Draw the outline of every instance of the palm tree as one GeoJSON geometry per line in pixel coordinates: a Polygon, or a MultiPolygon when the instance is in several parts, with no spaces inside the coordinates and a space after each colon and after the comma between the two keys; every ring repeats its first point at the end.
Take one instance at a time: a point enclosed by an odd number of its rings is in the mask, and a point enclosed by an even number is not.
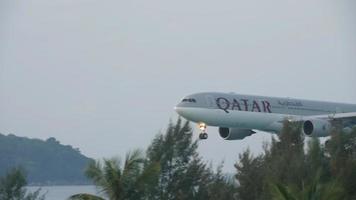
{"type": "Polygon", "coordinates": [[[311,182],[306,184],[304,188],[301,191],[294,188],[296,187],[290,187],[283,185],[279,183],[271,185],[271,194],[274,200],[280,200],[330,200],[340,200],[345,199],[345,191],[337,180],[331,180],[327,182],[323,183],[321,180],[321,170],[319,169],[316,175],[311,182]]]}
{"type": "Polygon", "coordinates": [[[41,195],[41,189],[39,189],[34,192],[28,192],[26,188],[25,187],[27,183],[26,179],[25,174],[21,168],[12,168],[4,177],[0,177],[0,200],[15,200],[13,199],[20,200],[42,200],[46,199],[44,194],[41,195]]]}
{"type": "MultiPolygon", "coordinates": [[[[92,161],[88,166],[86,170],[86,176],[92,180],[95,185],[99,188],[101,193],[109,199],[112,200],[137,199],[141,199],[147,188],[157,176],[159,169],[158,163],[150,164],[149,166],[145,166],[144,161],[145,161],[140,150],[134,150],[134,151],[127,153],[123,167],[121,164],[121,160],[116,158],[108,159],[104,159],[103,163],[99,161],[92,161]]],[[[86,194],[77,194],[70,197],[69,200],[103,200],[103,198],[97,196],[86,194]]]]}

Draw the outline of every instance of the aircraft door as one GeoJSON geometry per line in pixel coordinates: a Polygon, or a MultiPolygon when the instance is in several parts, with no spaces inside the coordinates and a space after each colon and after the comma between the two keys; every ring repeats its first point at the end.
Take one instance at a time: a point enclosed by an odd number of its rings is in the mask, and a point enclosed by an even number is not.
{"type": "Polygon", "coordinates": [[[214,107],[215,103],[215,101],[214,97],[210,95],[206,95],[205,97],[208,107],[214,107]]]}

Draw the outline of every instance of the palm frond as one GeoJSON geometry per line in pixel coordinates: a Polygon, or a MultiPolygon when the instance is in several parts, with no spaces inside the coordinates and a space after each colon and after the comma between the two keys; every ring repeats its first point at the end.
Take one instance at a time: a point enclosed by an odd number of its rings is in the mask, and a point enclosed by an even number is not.
{"type": "Polygon", "coordinates": [[[122,177],[120,165],[120,160],[118,159],[113,158],[108,160],[104,158],[104,163],[103,172],[105,181],[105,185],[102,186],[102,192],[106,193],[110,198],[115,199],[120,196],[121,196],[122,190],[122,181],[121,179],[122,177]]]}
{"type": "Polygon", "coordinates": [[[297,200],[297,199],[293,193],[292,195],[292,193],[287,186],[284,186],[280,184],[273,184],[269,187],[271,187],[271,192],[273,199],[278,200],[297,200]]]}
{"type": "Polygon", "coordinates": [[[142,151],[138,149],[136,149],[126,154],[125,162],[123,170],[123,177],[127,178],[127,176],[131,176],[139,173],[141,169],[140,167],[144,160],[143,158],[142,151]]]}
{"type": "Polygon", "coordinates": [[[86,176],[92,180],[93,180],[94,184],[98,185],[102,185],[103,183],[104,175],[103,177],[102,167],[101,163],[98,161],[91,161],[88,165],[88,166],[85,171],[86,176]]]}

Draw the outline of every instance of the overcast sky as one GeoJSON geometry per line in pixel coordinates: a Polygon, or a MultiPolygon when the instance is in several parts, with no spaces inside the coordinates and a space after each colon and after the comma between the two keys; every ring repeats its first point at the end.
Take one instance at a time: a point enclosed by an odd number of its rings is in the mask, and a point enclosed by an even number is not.
{"type": "MultiPolygon", "coordinates": [[[[234,92],[239,93],[356,103],[356,0],[280,0],[260,1],[224,0],[220,1],[204,0],[181,0],[177,1],[163,0],[132,0],[128,1],[116,0],[0,0],[0,132],[4,134],[12,133],[21,136],[44,139],[55,137],[63,144],[69,144],[80,149],[85,155],[96,158],[124,155],[128,150],[138,147],[145,148],[158,132],[165,129],[170,119],[176,118],[173,108],[183,96],[197,92],[210,91],[234,92]]],[[[201,142],[199,150],[205,159],[217,162],[226,159],[226,171],[234,171],[233,164],[243,150],[249,147],[256,153],[261,152],[262,141],[271,139],[269,134],[260,133],[240,141],[225,141],[218,137],[217,129],[209,128],[209,140],[201,142]]]]}

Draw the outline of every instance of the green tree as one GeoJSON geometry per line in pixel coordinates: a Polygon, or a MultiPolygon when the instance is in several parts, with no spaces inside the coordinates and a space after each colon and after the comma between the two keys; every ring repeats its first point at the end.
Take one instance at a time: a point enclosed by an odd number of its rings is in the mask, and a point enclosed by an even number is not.
{"type": "Polygon", "coordinates": [[[266,173],[268,181],[275,181],[277,180],[283,184],[293,184],[300,189],[303,185],[305,174],[306,169],[304,165],[305,154],[304,153],[304,137],[301,131],[299,123],[292,123],[285,120],[283,130],[278,134],[278,140],[272,139],[272,142],[269,148],[266,148],[264,158],[265,164],[264,168],[268,170],[264,173],[266,173]]]}
{"type": "Polygon", "coordinates": [[[223,173],[222,169],[223,167],[223,163],[221,163],[217,168],[215,173],[213,170],[210,170],[209,176],[209,180],[207,182],[205,191],[201,190],[206,194],[206,197],[202,196],[198,199],[217,200],[215,199],[224,200],[231,200],[236,199],[237,194],[236,193],[236,184],[233,176],[227,176],[227,175],[223,173]]]}
{"type": "MultiPolygon", "coordinates": [[[[306,152],[296,150],[292,155],[288,153],[286,155],[296,159],[300,163],[299,167],[295,167],[295,161],[293,165],[283,165],[283,163],[279,162],[282,166],[276,169],[283,169],[289,174],[298,174],[298,177],[291,175],[289,181],[285,181],[284,176],[280,176],[274,179],[269,180],[270,185],[269,189],[273,199],[290,199],[313,200],[317,200],[328,199],[333,200],[350,199],[354,199],[355,187],[356,170],[353,159],[355,154],[353,154],[355,147],[355,135],[343,133],[339,130],[335,129],[331,139],[327,143],[327,149],[323,148],[320,143],[318,138],[312,138],[308,143],[308,147],[306,152]],[[302,173],[298,173],[298,169],[302,173]]],[[[284,148],[283,152],[277,151],[281,155],[285,154],[286,149],[284,148]]],[[[286,162],[291,162],[289,159],[285,159],[286,162]]],[[[274,157],[269,158],[274,162],[274,157]]]]}
{"type": "Polygon", "coordinates": [[[282,132],[278,135],[278,139],[273,138],[271,143],[265,147],[264,154],[255,157],[251,156],[248,150],[240,155],[240,160],[235,166],[237,170],[236,178],[239,183],[238,192],[240,199],[257,200],[273,199],[282,200],[329,200],[356,199],[356,129],[350,132],[343,132],[337,124],[334,128],[331,139],[326,142],[325,146],[321,145],[318,138],[312,138],[308,141],[306,150],[304,147],[304,137],[301,133],[300,124],[285,122],[282,132]]]}
{"type": "Polygon", "coordinates": [[[265,147],[264,154],[255,157],[251,156],[249,149],[239,156],[240,160],[235,166],[237,170],[236,178],[239,183],[237,190],[240,199],[245,200],[284,199],[303,199],[307,200],[312,199],[343,199],[345,196],[345,187],[344,180],[348,180],[349,184],[355,179],[346,178],[340,179],[341,176],[333,176],[331,172],[331,164],[334,159],[341,159],[341,162],[336,162],[339,170],[339,165],[345,165],[346,160],[348,160],[348,170],[342,171],[352,178],[352,166],[350,159],[346,159],[347,155],[351,155],[350,151],[353,147],[349,140],[342,146],[349,147],[348,152],[346,149],[340,150],[340,140],[336,145],[332,142],[330,147],[332,152],[330,157],[322,146],[317,138],[312,138],[308,143],[306,152],[304,146],[304,137],[301,132],[299,123],[284,122],[284,127],[277,139],[272,138],[272,142],[265,147]],[[336,158],[333,154],[342,155],[336,158]]]}
{"type": "MultiPolygon", "coordinates": [[[[202,199],[207,200],[219,199],[224,200],[229,200],[233,199],[235,186],[222,172],[222,163],[218,168],[216,173],[202,161],[197,151],[198,146],[197,141],[193,141],[192,135],[193,133],[188,122],[183,122],[179,118],[176,124],[170,123],[165,134],[158,134],[147,149],[145,159],[139,151],[135,151],[127,155],[123,167],[119,159],[114,159],[106,160],[102,163],[98,161],[91,163],[86,171],[86,175],[92,180],[96,186],[100,188],[102,193],[111,200],[137,199],[148,200],[160,199],[169,200],[202,199]]],[[[102,200],[102,198],[88,194],[78,194],[70,197],[70,200],[102,200]]]]}
{"type": "Polygon", "coordinates": [[[264,191],[264,182],[266,175],[265,173],[263,156],[260,156],[253,158],[248,148],[246,151],[239,155],[239,162],[234,165],[237,170],[237,174],[235,176],[239,183],[239,187],[237,189],[238,195],[240,199],[245,200],[253,200],[260,199],[264,191]]]}
{"type": "Polygon", "coordinates": [[[165,134],[158,134],[149,147],[147,151],[147,163],[160,163],[160,168],[161,170],[157,178],[156,186],[151,190],[151,194],[148,199],[182,200],[185,199],[233,199],[233,190],[231,190],[232,184],[226,180],[220,172],[216,174],[201,160],[197,151],[198,145],[197,141],[194,141],[192,136],[193,132],[188,122],[184,122],[180,119],[178,119],[176,124],[170,123],[165,134]],[[217,187],[222,186],[230,186],[229,189],[223,188],[219,188],[226,193],[219,195],[219,193],[212,193],[209,191],[218,190],[217,187]]]}
{"type": "Polygon", "coordinates": [[[340,130],[336,129],[332,134],[331,138],[328,142],[326,146],[326,151],[330,157],[330,161],[331,175],[339,180],[345,190],[347,195],[347,199],[356,199],[356,129],[355,127],[351,133],[345,133],[340,130]]]}
{"type": "Polygon", "coordinates": [[[198,183],[191,183],[199,181],[199,179],[195,177],[204,171],[204,167],[197,156],[197,142],[192,142],[192,132],[188,122],[183,124],[180,118],[176,125],[170,123],[165,134],[158,134],[147,150],[147,157],[148,163],[155,162],[160,163],[160,173],[157,179],[157,185],[153,189],[151,197],[153,199],[183,199],[187,196],[192,196],[198,186],[198,183]],[[186,176],[188,171],[192,176],[186,176]]]}
{"type": "Polygon", "coordinates": [[[336,180],[332,180],[325,182],[321,180],[321,175],[322,171],[323,170],[319,169],[315,177],[313,177],[311,182],[305,184],[301,191],[292,185],[284,185],[280,183],[272,184],[270,187],[271,194],[273,199],[278,200],[341,200],[345,199],[345,192],[341,184],[336,180]]]}
{"type": "Polygon", "coordinates": [[[32,193],[27,191],[25,187],[27,183],[26,180],[25,176],[21,169],[17,168],[14,168],[5,175],[4,177],[0,178],[0,199],[3,200],[42,200],[46,197],[44,195],[40,195],[40,189],[32,193]]]}
{"type": "Polygon", "coordinates": [[[239,156],[240,160],[235,166],[237,170],[236,178],[239,185],[237,189],[239,198],[243,200],[254,200],[271,199],[269,183],[271,182],[275,183],[279,183],[283,185],[292,184],[299,188],[302,188],[304,183],[305,171],[304,161],[305,157],[304,152],[304,139],[300,129],[300,124],[285,121],[283,129],[278,135],[278,139],[272,138],[271,144],[265,146],[264,154],[254,157],[251,154],[249,150],[247,150],[239,156]]]}
{"type": "MultiPolygon", "coordinates": [[[[136,151],[129,152],[126,156],[123,166],[122,167],[120,159],[106,159],[102,162],[98,161],[94,161],[89,164],[86,170],[86,174],[94,183],[100,190],[102,194],[112,200],[139,199],[144,198],[145,194],[145,187],[149,186],[151,179],[153,179],[159,170],[159,165],[152,163],[144,168],[144,158],[140,150],[134,150],[136,151]]],[[[70,197],[69,199],[74,200],[82,200],[89,199],[98,200],[103,199],[94,195],[84,194],[77,194],[70,197]]]]}

